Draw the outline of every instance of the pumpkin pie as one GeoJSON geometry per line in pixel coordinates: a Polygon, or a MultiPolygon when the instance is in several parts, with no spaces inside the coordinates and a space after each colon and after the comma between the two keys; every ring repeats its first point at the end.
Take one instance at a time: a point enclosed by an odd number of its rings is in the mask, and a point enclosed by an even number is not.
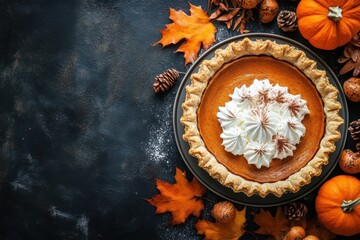
{"type": "Polygon", "coordinates": [[[245,38],[240,41],[230,43],[226,48],[217,50],[213,58],[202,62],[197,72],[191,75],[191,84],[186,87],[186,99],[182,105],[183,114],[180,120],[186,130],[182,138],[190,144],[189,154],[198,159],[198,165],[223,185],[230,188],[235,192],[242,192],[249,196],[256,194],[264,198],[270,193],[280,198],[285,192],[297,192],[305,185],[311,182],[312,178],[321,174],[323,165],[329,162],[329,154],[335,151],[335,142],[342,138],[338,128],[344,122],[339,113],[341,106],[337,99],[338,91],[329,81],[326,72],[317,68],[316,62],[308,58],[304,52],[286,44],[281,44],[268,40],[252,40],[245,38]]]}

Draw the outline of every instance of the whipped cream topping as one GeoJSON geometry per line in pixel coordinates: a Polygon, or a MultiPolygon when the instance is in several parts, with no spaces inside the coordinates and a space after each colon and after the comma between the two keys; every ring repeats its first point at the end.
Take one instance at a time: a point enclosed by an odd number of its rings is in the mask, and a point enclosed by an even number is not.
{"type": "Polygon", "coordinates": [[[226,103],[224,107],[220,107],[217,116],[223,131],[220,136],[223,140],[222,144],[226,151],[230,152],[235,155],[243,155],[249,164],[254,164],[257,168],[261,168],[262,166],[269,167],[273,158],[282,159],[292,156],[297,144],[299,143],[306,130],[304,126],[301,122],[309,112],[306,101],[301,99],[300,95],[293,95],[289,93],[287,87],[271,84],[268,79],[260,80],[255,79],[252,85],[248,87],[244,85],[239,88],[235,88],[234,92],[230,96],[232,100],[226,103]]]}

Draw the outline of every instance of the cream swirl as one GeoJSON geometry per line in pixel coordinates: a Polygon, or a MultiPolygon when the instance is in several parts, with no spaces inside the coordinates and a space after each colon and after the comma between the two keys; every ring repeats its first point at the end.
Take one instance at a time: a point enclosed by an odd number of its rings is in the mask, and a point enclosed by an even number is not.
{"type": "Polygon", "coordinates": [[[301,122],[307,113],[309,114],[306,101],[301,99],[300,95],[293,95],[289,93],[287,87],[283,87],[276,84],[274,87],[267,79],[263,80],[259,80],[255,79],[252,85],[248,87],[244,85],[239,88],[235,88],[234,93],[230,95],[232,100],[226,103],[224,107],[220,107],[217,116],[223,131],[220,136],[225,150],[235,155],[244,155],[249,164],[253,164],[258,168],[264,166],[269,167],[273,158],[282,159],[292,156],[297,144],[300,142],[301,138],[305,133],[305,127],[301,122]]]}
{"type": "Polygon", "coordinates": [[[293,151],[297,148],[291,142],[281,135],[278,135],[274,137],[275,149],[276,152],[275,153],[276,158],[281,159],[285,158],[288,156],[293,156],[293,151]]]}
{"type": "Polygon", "coordinates": [[[265,143],[255,141],[253,142],[248,142],[250,143],[246,145],[244,155],[247,160],[249,164],[254,164],[257,168],[261,168],[263,166],[269,167],[273,156],[274,154],[275,145],[273,142],[265,143]]]}
{"type": "Polygon", "coordinates": [[[231,127],[231,128],[224,130],[224,131],[221,135],[221,139],[222,137],[223,141],[222,145],[224,145],[226,151],[230,152],[236,155],[240,155],[244,153],[245,140],[242,135],[242,133],[240,129],[236,127],[231,127]]]}
{"type": "Polygon", "coordinates": [[[238,102],[251,101],[254,97],[252,91],[249,89],[244,85],[240,88],[235,88],[234,93],[229,95],[231,97],[233,101],[238,102]]]}
{"type": "Polygon", "coordinates": [[[217,116],[221,124],[221,127],[228,127],[232,126],[236,124],[240,121],[240,112],[241,114],[240,108],[238,108],[234,102],[227,102],[225,105],[225,107],[219,107],[219,111],[217,114],[217,116]]]}
{"type": "Polygon", "coordinates": [[[300,97],[300,95],[296,95],[289,100],[285,106],[288,108],[288,112],[289,111],[291,116],[295,117],[301,121],[307,113],[308,115],[309,113],[309,111],[306,105],[306,101],[302,100],[300,97]]]}
{"type": "Polygon", "coordinates": [[[279,120],[277,115],[272,112],[267,111],[267,109],[263,108],[255,107],[246,115],[244,116],[244,120],[245,120],[243,124],[244,129],[246,129],[250,139],[255,140],[262,142],[269,141],[276,132],[277,124],[276,124],[279,120]]]}
{"type": "Polygon", "coordinates": [[[298,119],[294,117],[289,117],[291,118],[284,119],[280,122],[279,127],[279,132],[287,139],[292,143],[294,144],[298,144],[300,142],[300,138],[304,135],[306,130],[304,126],[298,119]]]}

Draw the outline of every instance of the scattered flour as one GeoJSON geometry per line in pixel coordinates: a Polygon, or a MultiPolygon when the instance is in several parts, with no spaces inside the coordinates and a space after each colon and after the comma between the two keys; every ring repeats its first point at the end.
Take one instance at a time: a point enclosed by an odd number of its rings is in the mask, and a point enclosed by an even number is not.
{"type": "Polygon", "coordinates": [[[230,36],[229,31],[226,27],[222,26],[218,26],[220,27],[217,27],[216,38],[217,39],[216,43],[217,43],[229,38],[230,36]]]}
{"type": "Polygon", "coordinates": [[[50,214],[53,218],[59,218],[66,221],[70,222],[75,225],[75,227],[84,237],[84,239],[88,239],[88,227],[89,221],[88,217],[84,215],[78,216],[73,215],[73,214],[58,210],[55,206],[51,206],[48,210],[50,214]]]}
{"type": "Polygon", "coordinates": [[[148,145],[146,151],[151,161],[157,163],[161,161],[164,161],[168,156],[168,152],[166,148],[170,141],[167,137],[165,133],[168,132],[166,128],[166,126],[158,129],[153,130],[150,132],[151,136],[150,141],[149,139],[148,145]]]}
{"type": "Polygon", "coordinates": [[[33,187],[44,185],[44,180],[41,179],[40,174],[40,168],[37,160],[33,158],[30,154],[25,155],[26,163],[24,164],[23,169],[19,170],[15,179],[10,183],[14,190],[23,190],[29,192],[33,191],[33,187]]]}
{"type": "Polygon", "coordinates": [[[74,216],[70,214],[59,210],[54,206],[53,206],[48,209],[50,210],[48,210],[51,216],[57,218],[68,219],[72,219],[76,218],[74,216]]]}
{"type": "Polygon", "coordinates": [[[79,231],[80,229],[80,231],[86,238],[87,240],[88,236],[88,225],[89,219],[84,215],[83,215],[77,220],[76,227],[79,231]]]}
{"type": "Polygon", "coordinates": [[[164,163],[169,163],[170,159],[169,158],[170,153],[176,151],[176,145],[173,140],[172,117],[172,104],[164,103],[164,108],[158,108],[153,112],[155,112],[156,122],[152,126],[149,133],[149,139],[147,143],[145,143],[144,150],[147,156],[147,160],[154,164],[164,163]]]}

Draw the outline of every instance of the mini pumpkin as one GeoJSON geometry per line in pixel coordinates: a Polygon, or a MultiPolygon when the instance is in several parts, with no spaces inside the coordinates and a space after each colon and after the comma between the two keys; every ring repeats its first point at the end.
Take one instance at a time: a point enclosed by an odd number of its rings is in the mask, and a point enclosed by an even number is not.
{"type": "Polygon", "coordinates": [[[345,0],[341,1],[335,0],[301,0],[297,7],[296,12],[298,19],[298,27],[300,32],[305,39],[309,40],[310,43],[317,48],[327,50],[332,50],[349,42],[355,34],[357,34],[360,30],[360,5],[358,0],[345,0]]]}
{"type": "Polygon", "coordinates": [[[327,229],[336,234],[347,236],[351,236],[360,233],[359,222],[360,224],[360,180],[350,175],[338,175],[325,182],[320,188],[316,198],[315,205],[319,220],[327,229]]]}

